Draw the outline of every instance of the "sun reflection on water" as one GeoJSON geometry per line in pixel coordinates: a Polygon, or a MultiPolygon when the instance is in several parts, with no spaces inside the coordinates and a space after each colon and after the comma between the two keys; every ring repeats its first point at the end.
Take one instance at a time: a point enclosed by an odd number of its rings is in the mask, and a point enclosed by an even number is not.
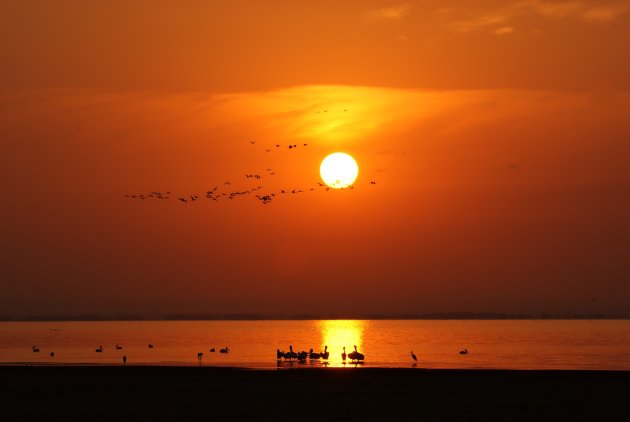
{"type": "Polygon", "coordinates": [[[323,321],[318,321],[318,326],[323,342],[322,350],[327,344],[330,355],[329,361],[331,365],[338,366],[342,364],[341,354],[345,345],[347,354],[352,351],[355,344],[359,350],[362,350],[364,333],[367,328],[368,321],[358,320],[325,320],[323,321]]]}

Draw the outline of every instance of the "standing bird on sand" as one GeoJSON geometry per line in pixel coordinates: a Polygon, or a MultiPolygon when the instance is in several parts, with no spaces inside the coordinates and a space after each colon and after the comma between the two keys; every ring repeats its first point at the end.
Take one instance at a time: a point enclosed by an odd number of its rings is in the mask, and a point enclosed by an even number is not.
{"type": "Polygon", "coordinates": [[[342,356],[342,360],[344,364],[346,363],[346,359],[347,355],[346,352],[346,348],[344,345],[343,350],[343,352],[341,356],[342,356]]]}
{"type": "Polygon", "coordinates": [[[416,361],[417,363],[417,358],[413,351],[411,351],[411,356],[415,364],[416,361]]]}

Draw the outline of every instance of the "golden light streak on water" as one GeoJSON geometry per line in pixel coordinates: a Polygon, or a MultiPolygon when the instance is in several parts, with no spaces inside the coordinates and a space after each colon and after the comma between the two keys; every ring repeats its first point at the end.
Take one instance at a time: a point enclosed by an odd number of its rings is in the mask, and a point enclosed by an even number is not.
{"type": "Polygon", "coordinates": [[[318,322],[318,326],[319,330],[322,334],[323,346],[327,345],[331,353],[329,360],[330,364],[336,366],[342,363],[341,355],[344,345],[346,348],[346,353],[353,351],[353,346],[356,345],[359,351],[363,350],[363,338],[369,322],[364,320],[324,320],[318,322]]]}

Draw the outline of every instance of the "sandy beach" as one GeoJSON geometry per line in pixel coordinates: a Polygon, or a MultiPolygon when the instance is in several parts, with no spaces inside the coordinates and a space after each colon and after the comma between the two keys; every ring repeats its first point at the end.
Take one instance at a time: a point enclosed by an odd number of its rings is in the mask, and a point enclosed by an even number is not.
{"type": "Polygon", "coordinates": [[[619,420],[630,418],[630,407],[617,398],[620,392],[630,391],[630,371],[529,371],[449,370],[349,368],[299,369],[261,371],[240,369],[208,367],[111,366],[0,366],[4,420],[58,419],[123,420],[169,420],[173,419],[234,420],[259,420],[263,418],[281,420],[391,420],[395,418],[445,420],[601,420],[603,415],[610,415],[619,420]]]}

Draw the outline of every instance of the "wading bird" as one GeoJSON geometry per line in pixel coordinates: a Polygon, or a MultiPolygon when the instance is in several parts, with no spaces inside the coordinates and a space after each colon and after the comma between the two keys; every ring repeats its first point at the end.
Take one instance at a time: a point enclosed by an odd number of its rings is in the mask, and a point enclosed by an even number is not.
{"type": "Polygon", "coordinates": [[[462,355],[467,355],[468,353],[468,351],[465,347],[465,349],[460,351],[459,354],[462,355]]]}
{"type": "Polygon", "coordinates": [[[352,361],[356,361],[357,362],[362,361],[364,360],[364,356],[363,354],[358,352],[357,347],[358,346],[354,345],[354,352],[351,352],[348,356],[352,361]]]}
{"type": "Polygon", "coordinates": [[[414,362],[417,362],[417,358],[413,351],[411,351],[411,356],[414,362]]]}

